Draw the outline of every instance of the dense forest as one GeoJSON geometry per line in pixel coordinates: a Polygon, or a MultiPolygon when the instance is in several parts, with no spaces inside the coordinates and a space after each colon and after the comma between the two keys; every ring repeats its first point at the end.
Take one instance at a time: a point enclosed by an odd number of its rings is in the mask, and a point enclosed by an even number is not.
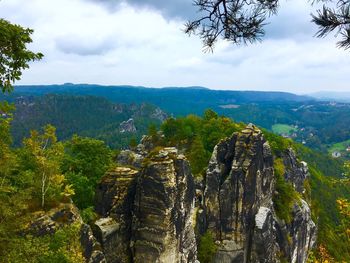
{"type": "MultiPolygon", "coordinates": [[[[10,102],[18,101],[19,97],[34,99],[38,100],[37,111],[41,111],[40,115],[33,115],[32,122],[40,122],[41,126],[51,120],[50,113],[53,109],[57,111],[61,110],[62,117],[67,115],[68,111],[58,106],[51,109],[46,108],[51,97],[50,103],[66,103],[67,108],[73,108],[73,97],[69,100],[63,97],[50,95],[41,97],[46,94],[66,94],[65,96],[88,96],[105,97],[109,102],[105,101],[103,106],[101,105],[102,97],[91,103],[90,114],[94,119],[100,112],[101,108],[105,107],[106,116],[94,124],[98,127],[104,119],[113,122],[116,117],[111,118],[110,102],[119,104],[132,103],[140,104],[145,102],[159,107],[166,112],[177,117],[193,114],[201,115],[204,110],[209,108],[238,122],[253,123],[278,134],[288,137],[309,147],[330,154],[335,151],[340,151],[345,159],[349,158],[346,148],[350,145],[349,141],[350,131],[349,127],[350,119],[350,104],[332,101],[318,101],[311,97],[294,95],[289,93],[277,92],[231,91],[216,91],[198,87],[153,89],[140,87],[124,86],[113,86],[81,85],[67,84],[63,85],[41,86],[18,86],[13,94],[0,97],[10,102]],[[289,130],[278,130],[280,126],[289,127],[289,130]]],[[[15,134],[27,130],[17,126],[15,117],[14,125],[15,135],[14,133],[15,142],[19,142],[23,133],[18,136],[15,134]]],[[[95,137],[98,132],[95,128],[88,128],[94,130],[85,132],[86,135],[95,137]]],[[[73,129],[78,130],[79,122],[69,127],[68,132],[73,129]]],[[[61,136],[61,122],[56,124],[59,137],[61,136]]],[[[117,146],[127,145],[125,140],[117,146]]],[[[118,138],[114,136],[113,140],[116,145],[118,138]]],[[[110,144],[112,140],[102,138],[110,144]]],[[[17,111],[23,111],[23,107],[19,107],[17,111]]],[[[113,127],[107,127],[103,130],[107,131],[113,127]]],[[[41,127],[37,125],[31,127],[36,128],[41,127]]],[[[88,98],[93,101],[93,97],[88,98]]]]}
{"type": "MultiPolygon", "coordinates": [[[[78,226],[63,227],[52,236],[42,235],[35,235],[34,227],[31,223],[33,218],[42,215],[70,202],[71,198],[78,208],[85,223],[93,222],[96,218],[93,206],[96,185],[106,172],[117,165],[115,161],[119,152],[111,150],[103,141],[75,135],[70,139],[63,142],[57,140],[55,127],[49,125],[44,127],[43,131],[32,131],[30,135],[23,140],[23,147],[12,149],[10,132],[11,114],[1,120],[1,202],[0,257],[2,262],[18,262],[24,257],[30,262],[82,262],[82,254],[77,236],[78,226]]],[[[307,183],[307,196],[311,199],[313,218],[318,224],[318,245],[311,258],[333,258],[338,261],[350,259],[348,228],[348,207],[344,198],[350,195],[348,181],[341,176],[346,171],[340,161],[332,159],[323,154],[315,152],[299,144],[266,131],[264,133],[277,157],[289,147],[293,147],[301,159],[308,162],[311,176],[307,183]]],[[[203,177],[211,152],[216,144],[222,139],[245,126],[243,123],[236,123],[224,116],[219,116],[213,111],[207,110],[202,118],[193,114],[183,118],[170,118],[162,124],[159,131],[151,125],[148,132],[149,139],[158,147],[175,146],[186,155],[191,164],[193,174],[197,178],[203,177]]],[[[277,180],[278,195],[275,196],[276,210],[280,217],[288,221],[290,210],[289,204],[295,197],[295,193],[285,180],[277,180]]],[[[278,158],[275,162],[276,177],[280,168],[278,158]]]]}

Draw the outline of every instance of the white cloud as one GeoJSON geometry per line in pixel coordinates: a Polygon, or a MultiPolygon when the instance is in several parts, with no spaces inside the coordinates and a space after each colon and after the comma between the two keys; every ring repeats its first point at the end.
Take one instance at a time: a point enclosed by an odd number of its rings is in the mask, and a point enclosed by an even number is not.
{"type": "Polygon", "coordinates": [[[248,46],[237,47],[225,42],[220,42],[212,54],[202,53],[200,40],[195,37],[188,38],[182,31],[184,21],[165,16],[162,12],[155,9],[140,8],[122,3],[114,6],[113,12],[104,6],[93,1],[79,0],[1,0],[0,5],[0,16],[11,21],[34,29],[32,49],[43,52],[46,56],[42,61],[32,64],[30,69],[25,72],[22,79],[18,84],[46,84],[67,82],[108,84],[112,85],[125,84],[159,87],[164,86],[205,86],[218,89],[286,90],[303,93],[319,90],[348,90],[348,76],[350,72],[350,52],[336,49],[334,39],[316,39],[312,37],[313,27],[307,24],[309,11],[302,9],[308,7],[308,3],[302,0],[289,1],[283,4],[279,16],[271,20],[272,24],[267,29],[268,36],[263,42],[248,46]]]}

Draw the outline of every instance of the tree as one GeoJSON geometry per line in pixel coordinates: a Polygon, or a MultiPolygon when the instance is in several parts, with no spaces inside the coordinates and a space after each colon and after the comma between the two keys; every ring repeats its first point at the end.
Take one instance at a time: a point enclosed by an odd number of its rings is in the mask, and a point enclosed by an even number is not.
{"type": "Polygon", "coordinates": [[[76,135],[74,135],[71,140],[65,143],[65,152],[64,159],[62,163],[62,170],[66,176],[69,184],[72,184],[75,194],[73,198],[74,203],[81,209],[85,209],[93,205],[95,190],[96,186],[100,179],[110,167],[112,164],[112,151],[106,146],[104,142],[96,139],[80,137],[76,135]]]}
{"type": "Polygon", "coordinates": [[[67,184],[65,189],[63,189],[65,179],[60,170],[60,165],[64,151],[63,145],[56,140],[55,129],[52,125],[47,125],[44,129],[44,133],[40,134],[36,131],[31,131],[31,137],[24,139],[24,150],[27,157],[28,165],[34,173],[34,179],[39,188],[41,203],[41,207],[45,209],[45,201],[48,193],[57,201],[57,198],[63,194],[71,195],[73,193],[67,184]]]}
{"type": "MultiPolygon", "coordinates": [[[[335,4],[335,9],[328,7],[324,5],[322,10],[318,10],[316,15],[312,15],[312,22],[319,26],[319,30],[317,33],[317,37],[323,37],[334,31],[335,31],[342,36],[342,40],[337,42],[337,46],[341,48],[348,49],[350,48],[350,0],[338,0],[335,4]]],[[[326,0],[318,0],[322,1],[326,2],[326,0]]]]}
{"type": "MultiPolygon", "coordinates": [[[[198,35],[202,40],[205,51],[212,51],[215,44],[219,38],[227,40],[235,44],[244,44],[256,42],[261,40],[265,33],[264,28],[267,18],[277,13],[279,0],[194,0],[194,5],[198,7],[199,13],[203,14],[200,18],[186,23],[185,28],[185,33],[198,35]]],[[[312,14],[312,22],[319,26],[319,30],[316,35],[322,38],[335,30],[344,38],[338,42],[338,47],[345,48],[350,48],[350,0],[336,0],[335,3],[336,8],[331,8],[324,5],[322,10],[318,10],[316,15],[312,14]]],[[[316,2],[322,1],[326,2],[328,0],[316,0],[316,2]]]]}
{"type": "Polygon", "coordinates": [[[44,56],[40,53],[35,53],[27,49],[27,44],[32,43],[31,35],[34,31],[32,29],[24,28],[18,25],[11,24],[11,23],[3,19],[0,19],[0,87],[3,92],[8,92],[12,91],[14,82],[20,79],[22,74],[22,70],[29,68],[28,62],[32,61],[39,60],[44,56]]]}

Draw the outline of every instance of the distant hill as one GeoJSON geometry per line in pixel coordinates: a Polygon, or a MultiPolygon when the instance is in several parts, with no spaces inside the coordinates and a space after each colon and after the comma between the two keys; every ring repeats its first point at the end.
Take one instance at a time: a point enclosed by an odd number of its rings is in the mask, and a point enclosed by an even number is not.
{"type": "Polygon", "coordinates": [[[159,108],[152,105],[143,103],[139,104],[135,104],[113,103],[104,98],[91,96],[84,96],[60,95],[50,94],[42,96],[25,96],[13,97],[16,107],[13,123],[11,127],[15,145],[19,145],[24,137],[28,136],[30,130],[34,129],[38,130],[47,124],[53,124],[57,129],[57,135],[59,139],[64,140],[69,138],[74,134],[93,137],[103,140],[112,147],[121,148],[126,147],[133,136],[137,140],[148,131],[148,127],[151,123],[157,126],[168,116],[159,108]]]}
{"type": "Polygon", "coordinates": [[[350,102],[350,92],[342,92],[324,91],[320,91],[322,92],[318,92],[309,94],[309,96],[311,96],[319,100],[331,101],[346,102],[350,102]]]}
{"type": "MultiPolygon", "coordinates": [[[[130,111],[131,105],[138,111],[136,105],[154,105],[170,115],[181,116],[192,114],[202,115],[205,110],[210,108],[222,115],[228,116],[237,122],[253,123],[284,136],[289,137],[310,147],[327,152],[333,148],[333,144],[350,140],[350,104],[320,101],[309,96],[301,96],[290,93],[281,92],[237,91],[212,90],[201,87],[180,87],[150,88],[130,86],[105,86],[81,84],[77,85],[68,83],[63,85],[33,86],[16,86],[14,92],[6,96],[0,94],[0,98],[18,103],[19,98],[29,98],[37,100],[36,105],[24,119],[24,115],[28,109],[17,105],[18,113],[14,125],[15,142],[19,142],[22,137],[32,128],[37,128],[47,123],[51,123],[58,127],[58,134],[61,139],[69,137],[74,132],[103,139],[113,146],[125,146],[130,138],[117,132],[120,123],[134,117],[135,112],[130,111]],[[117,114],[111,110],[114,105],[124,105],[123,114],[117,114]],[[280,130],[275,127],[288,127],[288,131],[280,130]],[[19,116],[23,117],[20,121],[19,116]]],[[[147,132],[147,125],[151,123],[150,112],[144,111],[143,119],[135,118],[135,124],[138,131],[147,132]]]]}
{"type": "Polygon", "coordinates": [[[243,91],[213,90],[201,87],[188,87],[184,88],[180,87],[152,88],[129,86],[106,86],[82,84],[67,84],[61,85],[35,86],[16,86],[14,94],[40,95],[49,94],[59,94],[82,95],[102,96],[115,103],[148,103],[156,105],[166,111],[174,114],[183,116],[191,113],[200,114],[207,108],[220,109],[220,106],[250,103],[262,103],[266,102],[273,103],[279,103],[289,101],[300,102],[313,100],[313,98],[306,96],[301,96],[290,93],[282,92],[243,91]]]}

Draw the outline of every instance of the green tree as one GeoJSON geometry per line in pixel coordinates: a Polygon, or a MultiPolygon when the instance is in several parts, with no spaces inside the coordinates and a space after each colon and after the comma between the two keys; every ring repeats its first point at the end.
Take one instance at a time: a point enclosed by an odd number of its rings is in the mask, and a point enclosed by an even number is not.
{"type": "Polygon", "coordinates": [[[73,200],[81,210],[93,205],[95,188],[100,179],[111,166],[113,153],[105,144],[103,141],[74,135],[71,140],[65,143],[65,154],[62,166],[62,171],[66,174],[68,182],[73,185],[75,193],[73,200]]]}
{"type": "Polygon", "coordinates": [[[200,136],[196,136],[190,148],[190,150],[188,154],[189,162],[190,160],[192,172],[195,176],[200,175],[207,166],[210,156],[209,152],[205,150],[202,140],[200,136]]]}
{"type": "Polygon", "coordinates": [[[60,164],[62,160],[64,151],[63,145],[56,140],[55,129],[51,124],[44,127],[44,132],[41,134],[36,131],[31,131],[31,136],[23,140],[25,154],[30,162],[31,163],[27,165],[32,168],[35,175],[34,176],[35,183],[40,193],[41,207],[45,209],[45,202],[48,194],[53,200],[57,200],[61,196],[65,194],[71,195],[72,193],[68,186],[64,184],[65,178],[60,169],[60,164]],[[64,185],[66,189],[63,189],[64,185]]]}
{"type": "Polygon", "coordinates": [[[39,60],[44,56],[40,53],[35,53],[27,49],[27,45],[32,42],[31,35],[33,32],[33,30],[16,25],[12,24],[4,19],[0,19],[0,87],[3,92],[10,92],[13,88],[13,83],[21,78],[22,72],[24,69],[29,68],[28,62],[32,61],[39,60]]]}
{"type": "Polygon", "coordinates": [[[137,140],[135,136],[131,137],[131,138],[129,142],[129,146],[132,150],[133,149],[137,146],[137,140]]]}

